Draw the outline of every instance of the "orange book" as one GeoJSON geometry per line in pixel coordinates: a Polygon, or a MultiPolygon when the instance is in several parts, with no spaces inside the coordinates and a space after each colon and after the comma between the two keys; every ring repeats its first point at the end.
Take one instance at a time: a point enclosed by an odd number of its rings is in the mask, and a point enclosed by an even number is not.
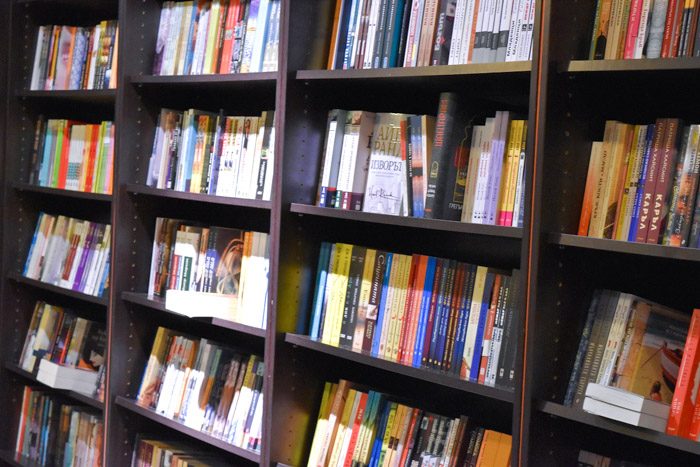
{"type": "Polygon", "coordinates": [[[409,291],[411,294],[410,315],[407,319],[409,327],[406,333],[406,341],[402,360],[399,361],[406,365],[412,365],[419,314],[422,296],[425,285],[425,279],[427,267],[428,256],[419,254],[417,260],[418,264],[416,273],[415,282],[409,291]]]}
{"type": "Polygon", "coordinates": [[[494,466],[498,455],[500,433],[490,430],[485,430],[479,451],[477,460],[476,467],[490,467],[494,466]]]}
{"type": "Polygon", "coordinates": [[[500,435],[498,443],[498,450],[497,454],[493,467],[507,467],[511,465],[512,438],[511,436],[503,433],[499,433],[500,435]]]}
{"type": "MultiPolygon", "coordinates": [[[[469,42],[470,46],[466,63],[472,63],[473,54],[475,39],[477,25],[478,21],[474,20],[472,23],[472,28],[470,34],[470,40],[469,42]]],[[[479,8],[479,4],[480,0],[476,0],[474,3],[474,13],[478,12],[479,8]]]]}
{"type": "Polygon", "coordinates": [[[491,300],[486,319],[486,324],[484,330],[482,352],[478,377],[478,384],[484,384],[485,382],[486,371],[490,352],[497,305],[498,306],[501,287],[501,282],[502,278],[501,274],[496,274],[495,276],[491,300]]]}
{"type": "Polygon", "coordinates": [[[677,383],[672,400],[667,429],[667,433],[697,440],[700,433],[700,398],[697,394],[700,390],[700,309],[694,309],[679,371],[677,383]]]}
{"type": "Polygon", "coordinates": [[[49,67],[47,71],[47,77],[46,82],[44,88],[46,90],[53,90],[54,86],[54,81],[56,69],[56,65],[58,57],[59,51],[59,41],[61,30],[61,26],[53,26],[53,35],[52,48],[49,61],[49,67]]]}
{"type": "Polygon", "coordinates": [[[64,129],[60,158],[57,184],[57,188],[61,189],[65,189],[67,175],[71,130],[74,123],[73,121],[68,120],[64,129]]]}
{"type": "Polygon", "coordinates": [[[20,419],[18,429],[17,441],[15,450],[17,453],[21,453],[24,442],[25,426],[29,409],[30,402],[32,390],[29,386],[25,386],[24,389],[22,406],[20,415],[20,419]]]}
{"type": "Polygon", "coordinates": [[[241,8],[240,4],[240,0],[230,0],[224,30],[224,36],[218,73],[225,74],[230,73],[231,62],[232,58],[234,39],[234,33],[235,27],[239,20],[240,12],[241,8]]]}
{"type": "Polygon", "coordinates": [[[338,43],[338,36],[339,21],[340,13],[342,9],[343,0],[336,0],[336,4],[333,21],[333,25],[331,33],[331,40],[329,50],[329,54],[328,58],[327,69],[332,70],[335,64],[334,62],[336,54],[336,47],[338,43]]]}

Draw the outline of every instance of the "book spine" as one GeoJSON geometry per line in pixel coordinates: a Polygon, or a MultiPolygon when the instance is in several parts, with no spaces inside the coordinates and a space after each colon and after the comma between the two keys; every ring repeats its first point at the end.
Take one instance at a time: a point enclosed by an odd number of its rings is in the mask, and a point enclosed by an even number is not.
{"type": "Polygon", "coordinates": [[[664,227],[668,214],[668,206],[670,191],[672,187],[672,175],[676,166],[676,162],[678,151],[678,139],[683,131],[679,128],[681,123],[676,119],[669,119],[667,125],[662,145],[662,150],[659,161],[658,174],[651,203],[651,213],[646,243],[657,244],[660,239],[661,231],[664,227]]]}

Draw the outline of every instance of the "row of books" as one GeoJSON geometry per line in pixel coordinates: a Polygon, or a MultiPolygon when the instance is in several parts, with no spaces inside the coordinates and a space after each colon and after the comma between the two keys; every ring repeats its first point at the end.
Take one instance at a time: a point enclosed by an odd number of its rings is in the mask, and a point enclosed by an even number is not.
{"type": "Polygon", "coordinates": [[[510,112],[500,111],[493,117],[485,118],[485,125],[476,125],[464,117],[464,107],[455,93],[441,93],[437,119],[428,116],[360,111],[331,110],[328,117],[324,151],[320,168],[316,204],[320,206],[387,214],[451,220],[494,225],[521,226],[524,212],[524,165],[528,121],[514,119],[510,112]],[[362,141],[369,141],[370,145],[358,144],[362,141]]]}
{"type": "Polygon", "coordinates": [[[115,127],[112,121],[104,121],[98,124],[92,124],[63,119],[46,119],[41,115],[37,121],[29,178],[29,183],[39,186],[86,192],[112,194],[115,143],[115,127]]]}
{"type": "Polygon", "coordinates": [[[192,338],[159,326],[143,376],[137,398],[138,404],[152,409],[164,416],[178,421],[189,427],[221,439],[236,446],[260,453],[262,424],[264,365],[262,358],[256,355],[245,355],[223,345],[203,339],[192,338]]]}
{"type": "Polygon", "coordinates": [[[269,200],[271,195],[274,158],[274,111],[265,111],[259,116],[224,116],[223,111],[215,113],[191,109],[184,112],[162,108],[156,128],[152,153],[149,164],[147,185],[158,188],[239,198],[269,200]]]}
{"type": "Polygon", "coordinates": [[[39,465],[50,465],[80,467],[98,467],[102,465],[102,457],[104,426],[100,415],[88,408],[64,403],[57,397],[39,389],[25,386],[23,392],[23,397],[16,440],[15,451],[17,455],[35,462],[39,465]]]}
{"type": "Polygon", "coordinates": [[[267,292],[269,265],[269,234],[214,226],[210,227],[191,225],[182,220],[157,218],[156,222],[148,291],[149,295],[165,296],[167,309],[191,316],[210,316],[265,329],[267,314],[267,292]]]}
{"type": "Polygon", "coordinates": [[[40,212],[23,272],[23,276],[86,294],[101,297],[108,285],[109,276],[111,225],[77,219],[61,215],[57,216],[40,212]]]}
{"type": "Polygon", "coordinates": [[[681,0],[598,0],[595,12],[589,59],[628,59],[651,58],[692,57],[700,53],[700,43],[697,42],[698,6],[695,2],[685,2],[681,0]]]}
{"type": "Polygon", "coordinates": [[[92,27],[85,27],[62,25],[48,25],[40,26],[38,31],[30,86],[30,90],[46,90],[113,89],[117,84],[118,40],[119,34],[117,20],[105,20],[92,27]]]}
{"type": "Polygon", "coordinates": [[[510,466],[511,436],[476,426],[465,415],[455,418],[439,415],[392,400],[391,396],[372,390],[367,391],[358,385],[341,379],[337,384],[326,381],[307,466],[375,465],[380,466],[405,465],[428,466],[434,465],[449,466],[476,465],[481,466],[510,466]]]}
{"type": "Polygon", "coordinates": [[[329,345],[338,346],[410,366],[438,369],[458,375],[462,378],[490,386],[512,387],[515,355],[512,324],[516,312],[518,272],[506,273],[453,260],[417,254],[405,255],[341,243],[331,244],[325,242],[321,245],[310,327],[310,337],[329,345]]]}
{"type": "Polygon", "coordinates": [[[682,121],[675,119],[657,119],[654,125],[635,125],[612,121],[606,121],[603,142],[593,142],[585,187],[578,233],[585,236],[677,246],[699,247],[700,238],[700,215],[696,215],[700,205],[700,200],[696,199],[700,166],[698,147],[700,136],[700,125],[683,126],[682,121]]]}
{"type": "Polygon", "coordinates": [[[530,60],[535,2],[531,0],[492,0],[480,2],[476,0],[337,0],[335,9],[327,69],[359,69],[498,62],[524,60],[530,60]]]}
{"type": "Polygon", "coordinates": [[[35,306],[19,360],[19,366],[27,372],[40,373],[53,370],[61,378],[69,381],[57,381],[62,384],[51,386],[60,389],[68,389],[89,394],[97,398],[102,391],[96,386],[100,383],[98,375],[104,364],[107,337],[104,324],[79,317],[74,312],[38,300],[35,306]],[[61,367],[57,370],[44,364],[45,360],[61,367]],[[65,369],[79,369],[82,371],[61,371],[65,369]]]}
{"type": "Polygon", "coordinates": [[[153,68],[153,75],[197,75],[202,74],[277,71],[279,42],[280,0],[212,0],[196,1],[188,0],[178,2],[166,1],[162,4],[153,68]]]}
{"type": "Polygon", "coordinates": [[[180,442],[176,442],[139,435],[136,440],[132,458],[131,467],[222,467],[227,464],[220,461],[220,458],[207,451],[203,451],[194,446],[180,442]]]}

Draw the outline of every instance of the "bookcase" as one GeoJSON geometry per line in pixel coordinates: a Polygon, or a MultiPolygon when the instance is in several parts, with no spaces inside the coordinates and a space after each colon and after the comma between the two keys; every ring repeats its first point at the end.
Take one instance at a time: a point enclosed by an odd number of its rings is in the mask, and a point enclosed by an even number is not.
{"type": "Polygon", "coordinates": [[[7,21],[9,39],[0,42],[0,86],[5,110],[0,118],[0,139],[4,139],[2,250],[2,282],[0,403],[7,408],[7,429],[0,430],[0,458],[10,465],[30,465],[12,458],[23,387],[35,378],[14,365],[37,298],[70,307],[88,318],[106,322],[108,333],[106,394],[104,404],[77,393],[62,393],[67,398],[101,410],[105,423],[104,466],[129,465],[137,433],[158,433],[173,439],[190,441],[233,465],[303,465],[308,455],[324,382],[344,378],[390,394],[422,408],[450,415],[466,414],[480,425],[513,435],[512,465],[574,465],[580,448],[644,463],[694,465],[700,454],[699,443],[629,427],[564,406],[562,402],[592,292],[599,287],[628,291],[688,311],[700,302],[693,280],[700,255],[697,250],[576,237],[591,140],[601,134],[606,119],[645,122],[664,115],[696,118],[694,83],[700,64],[697,59],[586,61],[595,2],[537,1],[532,61],[367,70],[325,70],[335,0],[282,0],[278,72],[187,76],[153,76],[151,72],[162,1],[156,0],[16,0],[0,4],[0,21],[7,21]],[[307,337],[318,252],[323,241],[352,243],[409,254],[416,252],[505,269],[520,269],[520,308],[515,320],[518,347],[515,391],[475,384],[435,371],[405,366],[317,342],[307,337]],[[509,110],[529,121],[524,226],[516,228],[364,213],[316,207],[315,202],[328,110],[335,108],[434,114],[441,91],[457,92],[474,112],[509,110]],[[263,440],[260,454],[238,448],[161,416],[134,402],[158,325],[263,355],[265,363],[263,440]],[[156,216],[268,232],[271,242],[267,324],[264,330],[217,320],[192,320],[167,311],[163,302],[146,294],[156,216]],[[271,201],[249,200],[156,189],[145,184],[158,114],[162,107],[182,110],[192,108],[238,114],[276,110],[274,182],[271,201]],[[37,115],[95,121],[112,119],[117,127],[113,196],[35,187],[27,183],[37,115]],[[39,212],[62,214],[112,224],[112,262],[109,288],[101,299],[24,278],[21,273],[39,212]],[[120,32],[117,90],[28,91],[37,27],[42,24],[91,24],[104,19],[118,19],[120,32]]]}

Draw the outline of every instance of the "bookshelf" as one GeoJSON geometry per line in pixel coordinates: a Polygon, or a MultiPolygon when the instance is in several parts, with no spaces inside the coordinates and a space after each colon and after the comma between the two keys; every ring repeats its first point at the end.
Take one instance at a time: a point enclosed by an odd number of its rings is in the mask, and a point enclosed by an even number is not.
{"type": "MultiPolygon", "coordinates": [[[[0,402],[6,407],[20,407],[22,385],[35,381],[34,375],[17,368],[14,349],[21,348],[36,299],[75,309],[81,316],[107,323],[109,339],[105,404],[69,392],[62,395],[101,410],[105,421],[104,465],[128,465],[137,433],[154,433],[191,442],[231,464],[303,465],[308,457],[324,382],[344,378],[393,395],[409,404],[448,415],[466,414],[480,425],[513,435],[512,465],[571,465],[581,448],[631,461],[693,465],[700,453],[699,443],[623,425],[562,405],[591,293],[598,287],[627,291],[685,311],[700,304],[700,292],[695,284],[700,260],[698,250],[579,237],[576,233],[591,140],[600,136],[606,118],[643,123],[664,115],[698,119],[695,100],[700,58],[586,61],[595,2],[537,2],[532,61],[368,70],[325,70],[335,0],[281,0],[279,72],[184,76],[151,75],[161,0],[18,0],[0,3],[0,19],[13,27],[0,27],[0,63],[0,87],[6,111],[0,116],[2,202],[0,349],[5,357],[0,372],[0,402]],[[519,269],[521,306],[513,325],[517,332],[516,382],[514,391],[474,384],[441,372],[406,366],[313,341],[307,335],[319,250],[322,242],[348,242],[407,254],[421,253],[504,269],[519,269]],[[522,229],[336,210],[314,206],[328,109],[336,108],[435,114],[440,92],[455,91],[480,114],[507,109],[528,120],[525,220],[522,229]],[[164,326],[265,357],[263,438],[260,454],[222,442],[134,403],[157,326],[164,326]],[[266,330],[215,319],[192,319],[167,311],[163,301],[146,294],[156,217],[172,217],[205,224],[267,232],[271,240],[266,330]],[[145,183],[158,115],[162,107],[183,110],[191,107],[241,116],[275,108],[275,178],[270,202],[151,188],[145,183]],[[33,186],[27,182],[37,115],[53,118],[69,117],[94,122],[110,118],[117,126],[112,196],[33,186]],[[21,273],[39,212],[68,215],[113,225],[110,286],[103,297],[95,297],[23,277],[21,273]],[[120,20],[118,88],[109,90],[28,91],[37,27],[45,23],[75,22],[87,25],[104,18],[120,20]]],[[[10,410],[5,421],[12,429],[0,431],[0,460],[10,465],[32,465],[12,455],[19,410],[10,410]]]]}

